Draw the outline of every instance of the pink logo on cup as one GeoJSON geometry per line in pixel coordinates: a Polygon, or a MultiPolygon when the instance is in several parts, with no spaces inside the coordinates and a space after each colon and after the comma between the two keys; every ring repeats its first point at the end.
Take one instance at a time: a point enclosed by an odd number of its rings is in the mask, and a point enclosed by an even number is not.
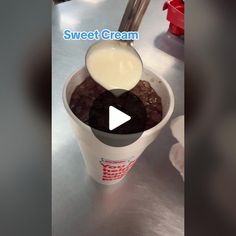
{"type": "Polygon", "coordinates": [[[136,160],[120,161],[115,161],[107,160],[103,158],[101,158],[100,162],[103,167],[103,173],[102,180],[105,181],[111,181],[120,179],[126,175],[127,173],[132,167],[135,164],[136,160]]]}

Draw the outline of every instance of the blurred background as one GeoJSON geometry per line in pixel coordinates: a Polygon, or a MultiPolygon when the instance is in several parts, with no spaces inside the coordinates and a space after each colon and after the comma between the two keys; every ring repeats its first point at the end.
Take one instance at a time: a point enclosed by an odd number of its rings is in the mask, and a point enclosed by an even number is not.
{"type": "Polygon", "coordinates": [[[236,62],[235,45],[234,40],[236,35],[234,23],[235,19],[234,8],[235,10],[235,1],[229,1],[225,2],[208,0],[206,1],[201,0],[197,1],[186,1],[185,22],[185,89],[186,145],[186,155],[185,169],[186,173],[185,192],[185,231],[186,235],[236,235],[236,210],[235,206],[236,192],[235,186],[236,172],[236,163],[235,134],[236,128],[235,103],[236,99],[235,86],[235,68],[236,62]]]}
{"type": "Polygon", "coordinates": [[[0,67],[1,80],[0,85],[0,196],[0,235],[11,236],[17,235],[22,236],[32,235],[36,236],[47,235],[51,235],[51,31],[51,3],[45,0],[39,1],[35,1],[23,0],[17,3],[11,0],[1,2],[0,13],[0,25],[1,33],[0,48],[1,52],[0,67]]]}

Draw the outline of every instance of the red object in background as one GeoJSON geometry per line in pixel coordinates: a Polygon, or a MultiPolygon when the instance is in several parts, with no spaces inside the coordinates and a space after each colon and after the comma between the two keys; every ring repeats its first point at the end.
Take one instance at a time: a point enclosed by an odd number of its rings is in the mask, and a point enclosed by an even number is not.
{"type": "Polygon", "coordinates": [[[170,22],[169,29],[170,32],[177,36],[180,36],[184,34],[184,1],[182,0],[168,0],[170,1],[166,1],[163,6],[163,10],[166,10],[167,8],[167,20],[170,22]]]}

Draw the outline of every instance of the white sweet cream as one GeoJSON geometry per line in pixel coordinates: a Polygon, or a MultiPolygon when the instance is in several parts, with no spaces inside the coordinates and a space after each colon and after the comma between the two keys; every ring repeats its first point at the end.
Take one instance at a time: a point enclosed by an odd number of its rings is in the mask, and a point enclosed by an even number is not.
{"type": "Polygon", "coordinates": [[[94,80],[106,89],[109,90],[116,89],[120,89],[131,90],[138,82],[141,78],[142,72],[142,64],[141,60],[137,54],[134,49],[128,46],[121,45],[118,43],[102,43],[102,44],[93,48],[89,52],[86,58],[87,69],[94,80]]]}

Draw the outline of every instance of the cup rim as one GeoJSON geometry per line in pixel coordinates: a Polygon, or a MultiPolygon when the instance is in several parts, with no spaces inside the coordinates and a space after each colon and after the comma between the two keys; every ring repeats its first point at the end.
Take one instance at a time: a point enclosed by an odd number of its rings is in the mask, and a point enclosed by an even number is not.
{"type": "MultiPolygon", "coordinates": [[[[159,78],[166,88],[169,96],[169,106],[167,111],[164,117],[157,125],[144,131],[143,132],[141,137],[146,136],[147,136],[164,127],[165,125],[169,120],[174,110],[174,95],[172,90],[170,86],[165,79],[161,76],[153,72],[153,70],[146,66],[143,66],[144,69],[147,70],[159,78]]],[[[80,124],[83,127],[91,130],[91,127],[80,120],[72,111],[69,106],[69,104],[67,100],[67,93],[66,95],[68,85],[74,76],[79,72],[85,69],[87,73],[89,73],[86,67],[84,65],[82,68],[78,69],[67,78],[65,82],[63,87],[62,98],[64,106],[69,115],[75,122],[80,124]]],[[[114,134],[112,135],[122,136],[126,136],[131,135],[136,133],[132,133],[130,134],[114,134]]],[[[109,133],[99,130],[98,131],[105,134],[109,133]]]]}

